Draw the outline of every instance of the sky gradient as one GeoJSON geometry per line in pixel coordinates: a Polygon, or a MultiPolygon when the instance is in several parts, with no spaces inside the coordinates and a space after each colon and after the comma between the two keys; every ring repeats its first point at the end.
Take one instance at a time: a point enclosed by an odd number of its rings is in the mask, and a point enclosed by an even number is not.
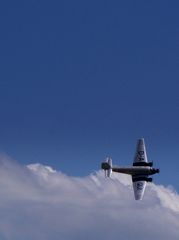
{"type": "Polygon", "coordinates": [[[179,130],[178,126],[179,120],[179,67],[179,3],[175,1],[152,1],[148,2],[140,1],[61,1],[30,1],[8,1],[0,3],[0,25],[1,29],[0,48],[0,107],[1,111],[0,126],[0,150],[22,164],[28,164],[36,162],[49,165],[70,175],[84,176],[100,168],[100,163],[107,155],[111,155],[115,164],[128,165],[132,163],[135,150],[136,140],[141,137],[145,138],[149,157],[161,170],[161,174],[155,177],[155,182],[173,186],[179,191],[179,184],[177,176],[179,171],[179,130]]]}

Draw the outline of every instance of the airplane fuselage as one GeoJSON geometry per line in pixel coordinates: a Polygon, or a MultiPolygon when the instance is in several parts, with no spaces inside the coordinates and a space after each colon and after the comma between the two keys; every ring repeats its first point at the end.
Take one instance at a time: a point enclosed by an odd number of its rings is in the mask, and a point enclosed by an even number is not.
{"type": "Polygon", "coordinates": [[[152,175],[156,173],[158,173],[159,170],[151,167],[145,166],[134,166],[130,167],[112,167],[112,171],[115,172],[126,174],[133,175],[131,176],[136,175],[152,175]]]}

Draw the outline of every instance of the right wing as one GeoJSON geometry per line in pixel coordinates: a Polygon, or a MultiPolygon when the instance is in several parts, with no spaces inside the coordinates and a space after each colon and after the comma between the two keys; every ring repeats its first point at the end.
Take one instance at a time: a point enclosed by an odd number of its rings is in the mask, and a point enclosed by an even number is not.
{"type": "Polygon", "coordinates": [[[143,139],[139,139],[137,143],[136,151],[134,159],[133,166],[138,165],[139,167],[140,163],[145,162],[147,163],[148,162],[147,157],[145,145],[144,139],[142,138],[143,139]]]}
{"type": "MultiPolygon", "coordinates": [[[[139,139],[137,143],[136,151],[134,159],[133,166],[143,166],[145,162],[146,163],[148,162],[147,157],[145,145],[144,139],[142,138],[143,139],[139,139]]],[[[136,200],[142,200],[146,186],[146,181],[143,179],[146,179],[142,176],[132,176],[133,185],[134,195],[136,200]]]]}
{"type": "Polygon", "coordinates": [[[133,188],[134,192],[135,200],[142,200],[144,193],[146,185],[146,181],[141,181],[143,180],[138,181],[134,181],[136,180],[132,178],[133,184],[133,188]]]}

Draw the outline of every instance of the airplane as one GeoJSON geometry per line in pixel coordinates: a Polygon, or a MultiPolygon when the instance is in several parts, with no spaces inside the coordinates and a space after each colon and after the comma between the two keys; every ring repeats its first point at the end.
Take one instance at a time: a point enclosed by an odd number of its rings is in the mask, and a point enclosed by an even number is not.
{"type": "Polygon", "coordinates": [[[146,185],[146,182],[152,182],[152,178],[148,176],[161,172],[159,171],[161,170],[154,168],[153,167],[153,162],[148,162],[145,145],[144,138],[140,138],[137,142],[136,152],[134,157],[133,166],[129,167],[123,167],[113,166],[112,164],[112,160],[109,156],[104,163],[102,161],[101,167],[105,172],[105,176],[107,177],[111,177],[112,172],[127,174],[132,176],[133,187],[135,200],[142,200],[144,193],[146,185]]]}

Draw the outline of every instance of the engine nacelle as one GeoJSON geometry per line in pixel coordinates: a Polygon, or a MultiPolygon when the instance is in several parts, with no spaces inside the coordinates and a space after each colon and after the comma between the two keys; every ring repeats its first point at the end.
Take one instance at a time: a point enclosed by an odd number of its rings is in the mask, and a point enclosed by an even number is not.
{"type": "Polygon", "coordinates": [[[148,166],[152,167],[153,166],[153,162],[135,162],[134,161],[133,166],[148,166]]]}
{"type": "Polygon", "coordinates": [[[152,178],[144,177],[135,177],[134,179],[133,177],[133,182],[142,181],[151,182],[154,180],[152,178]]]}
{"type": "Polygon", "coordinates": [[[154,180],[151,178],[147,178],[146,182],[147,181],[148,182],[152,182],[154,180]]]}
{"type": "Polygon", "coordinates": [[[153,166],[153,162],[148,162],[148,166],[152,167],[153,166]]]}

